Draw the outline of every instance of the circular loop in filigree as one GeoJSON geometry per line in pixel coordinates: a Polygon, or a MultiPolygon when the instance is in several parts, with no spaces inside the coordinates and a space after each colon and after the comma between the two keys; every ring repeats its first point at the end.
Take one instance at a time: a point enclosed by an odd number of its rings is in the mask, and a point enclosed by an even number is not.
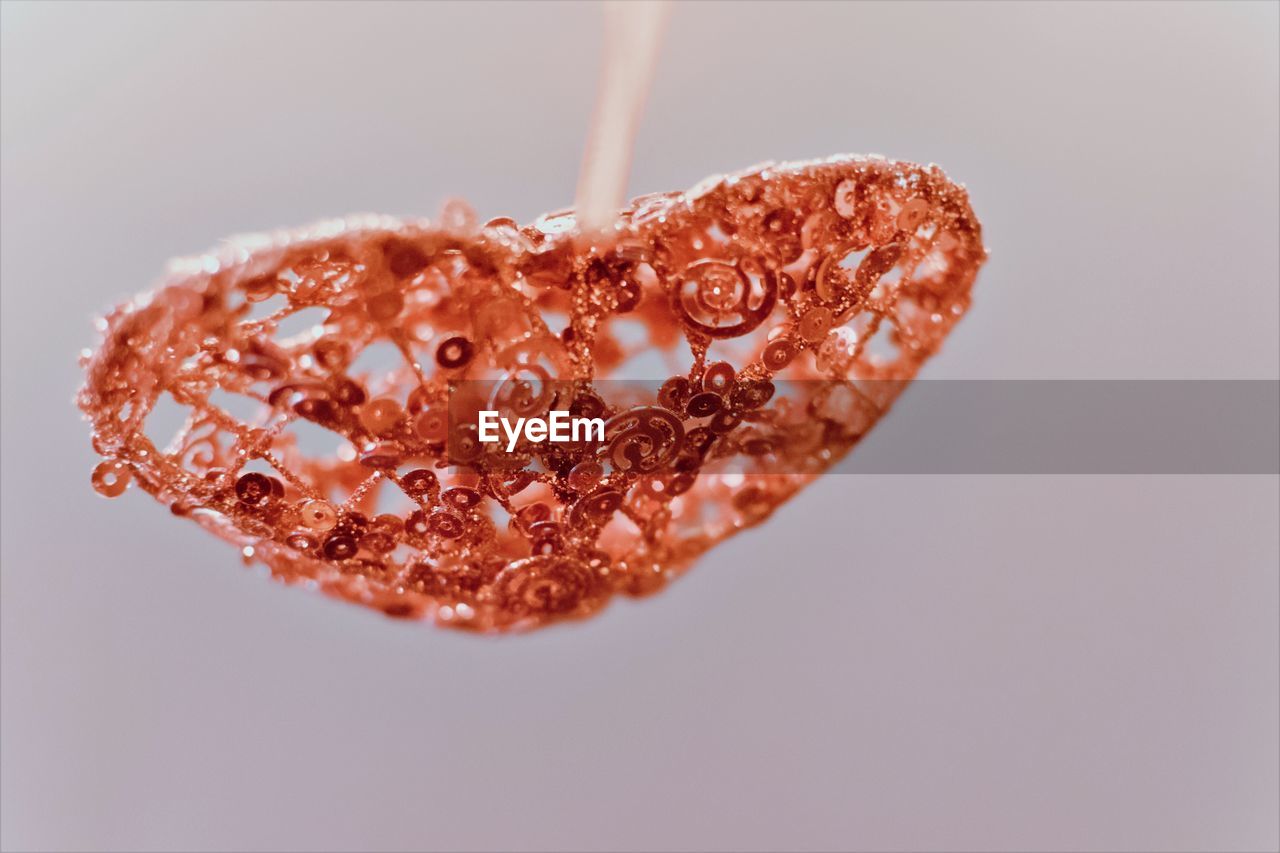
{"type": "Polygon", "coordinates": [[[554,408],[564,389],[564,383],[555,381],[548,370],[540,364],[527,363],[514,365],[495,385],[489,399],[489,408],[507,419],[545,417],[554,408]]]}
{"type": "Polygon", "coordinates": [[[570,513],[570,522],[576,526],[601,524],[608,521],[621,506],[623,502],[623,496],[620,491],[609,489],[604,489],[593,493],[577,501],[570,513]]]}
{"type": "Polygon", "coordinates": [[[708,259],[691,263],[679,278],[671,295],[672,308],[684,324],[694,332],[715,339],[733,338],[749,333],[760,325],[772,312],[778,298],[778,282],[776,274],[768,268],[750,268],[747,264],[708,259]]]}
{"type": "Polygon", "coordinates": [[[622,412],[605,423],[606,444],[602,453],[615,470],[630,473],[649,473],[666,465],[679,452],[684,440],[684,429],[680,418],[669,410],[655,406],[641,406],[622,412]]]}
{"type": "Polygon", "coordinates": [[[497,606],[519,616],[558,615],[567,614],[595,597],[599,587],[597,573],[582,561],[567,556],[546,555],[532,557],[514,562],[501,571],[494,582],[493,597],[497,606]]]}

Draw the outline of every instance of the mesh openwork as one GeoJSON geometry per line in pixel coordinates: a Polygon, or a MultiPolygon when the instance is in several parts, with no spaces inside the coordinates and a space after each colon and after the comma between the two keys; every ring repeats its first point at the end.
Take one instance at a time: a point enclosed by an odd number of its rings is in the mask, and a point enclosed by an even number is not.
{"type": "Polygon", "coordinates": [[[965,191],[936,169],[874,158],[839,157],[820,162],[773,164],[705,181],[688,192],[651,195],[632,201],[609,235],[588,240],[578,233],[571,212],[544,216],[526,227],[504,218],[479,225],[462,205],[449,206],[439,223],[363,216],[280,234],[233,239],[211,254],[175,263],[168,282],[107,315],[102,346],[86,358],[87,382],[79,397],[103,460],[92,476],[98,492],[116,497],[133,482],[181,516],[197,521],[287,582],[303,584],[395,616],[484,631],[527,628],[595,613],[616,593],[639,595],[658,590],[716,542],[757,522],[849,451],[879,418],[964,313],[985,249],[965,191]],[[473,414],[482,407],[531,416],[554,408],[607,421],[605,441],[522,442],[514,449],[478,442],[473,414]],[[156,435],[161,406],[181,413],[168,434],[156,435]]]}

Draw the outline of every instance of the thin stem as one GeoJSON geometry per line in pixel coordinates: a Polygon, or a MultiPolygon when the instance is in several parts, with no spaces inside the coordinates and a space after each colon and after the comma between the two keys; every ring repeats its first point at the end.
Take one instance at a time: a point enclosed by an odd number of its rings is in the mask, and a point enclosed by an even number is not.
{"type": "Polygon", "coordinates": [[[667,0],[608,0],[604,3],[605,27],[603,67],[577,191],[576,210],[578,226],[584,234],[594,234],[604,231],[613,223],[624,201],[637,128],[656,63],[661,34],[668,10],[667,0]]]}

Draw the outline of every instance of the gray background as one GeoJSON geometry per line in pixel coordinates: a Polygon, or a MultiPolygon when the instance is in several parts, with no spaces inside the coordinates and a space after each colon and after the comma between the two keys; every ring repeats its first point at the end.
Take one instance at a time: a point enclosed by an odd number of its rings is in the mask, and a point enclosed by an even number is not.
{"type": "MultiPolygon", "coordinates": [[[[202,250],[224,235],[360,210],[429,214],[448,193],[468,196],[482,215],[529,216],[570,202],[598,61],[599,12],[593,6],[5,4],[2,16],[2,604],[2,843],[5,848],[977,849],[1276,849],[1278,795],[1278,485],[1276,476],[830,477],[757,529],[724,545],[662,596],[615,605],[596,621],[519,638],[480,639],[398,624],[249,575],[229,550],[135,492],[109,504],[90,492],[87,430],[70,406],[93,313],[152,282],[168,256],[202,250]]],[[[634,192],[669,189],[760,161],[861,150],[938,163],[969,186],[993,251],[972,311],[926,374],[936,378],[1279,378],[1280,350],[1277,4],[841,4],[680,6],[673,17],[633,169],[634,192]]]]}

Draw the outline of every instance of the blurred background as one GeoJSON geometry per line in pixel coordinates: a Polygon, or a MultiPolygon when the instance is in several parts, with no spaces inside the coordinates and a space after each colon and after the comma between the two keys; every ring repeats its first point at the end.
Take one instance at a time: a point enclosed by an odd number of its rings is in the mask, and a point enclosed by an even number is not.
{"type": "MultiPolygon", "coordinates": [[[[724,544],[660,597],[617,603],[596,620],[521,637],[477,638],[401,623],[264,580],[195,525],[179,523],[137,489],[109,505],[91,491],[88,431],[71,402],[94,315],[153,282],[170,256],[200,252],[224,236],[362,210],[429,216],[450,194],[469,198],[481,215],[527,218],[571,203],[599,63],[600,9],[592,4],[5,3],[0,8],[0,390],[0,616],[0,843],[5,849],[1038,850],[1276,850],[1280,788],[1280,490],[1275,476],[836,476],[821,480],[761,527],[724,544]]],[[[925,376],[981,379],[1280,379],[1280,6],[1274,3],[879,3],[680,4],[672,14],[633,167],[632,194],[673,189],[762,161],[861,152],[938,164],[969,187],[992,251],[972,308],[925,376]]]]}

